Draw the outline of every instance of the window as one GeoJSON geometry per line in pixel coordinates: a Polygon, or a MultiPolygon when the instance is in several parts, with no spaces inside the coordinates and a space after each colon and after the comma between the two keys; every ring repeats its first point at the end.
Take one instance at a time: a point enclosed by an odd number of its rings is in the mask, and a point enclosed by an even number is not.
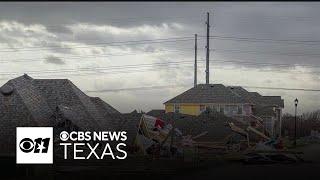
{"type": "Polygon", "coordinates": [[[236,105],[226,105],[225,108],[225,114],[228,115],[232,115],[237,114],[238,110],[238,106],[236,105]]]}
{"type": "Polygon", "coordinates": [[[238,114],[242,114],[242,106],[240,104],[238,107],[238,114]]]}
{"type": "Polygon", "coordinates": [[[215,111],[219,111],[219,106],[217,105],[211,105],[209,106],[211,110],[215,111]]]}
{"type": "Polygon", "coordinates": [[[206,106],[204,105],[200,105],[200,113],[204,112],[206,110],[206,106]]]}
{"type": "Polygon", "coordinates": [[[174,106],[174,111],[175,113],[179,113],[180,111],[180,105],[176,104],[174,106]]]}
{"type": "Polygon", "coordinates": [[[224,106],[222,105],[220,105],[220,112],[223,113],[224,113],[224,106]]]}

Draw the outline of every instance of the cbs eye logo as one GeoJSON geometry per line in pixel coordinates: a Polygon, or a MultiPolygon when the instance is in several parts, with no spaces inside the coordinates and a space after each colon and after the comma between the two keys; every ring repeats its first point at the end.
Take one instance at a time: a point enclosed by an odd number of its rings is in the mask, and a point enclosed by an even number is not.
{"type": "Polygon", "coordinates": [[[17,127],[16,130],[16,163],[19,164],[53,164],[53,128],[51,127],[17,127]]]}
{"type": "Polygon", "coordinates": [[[25,138],[20,141],[20,145],[19,146],[21,151],[25,153],[29,153],[33,151],[35,153],[47,153],[48,151],[49,146],[50,138],[46,138],[42,139],[43,138],[38,138],[34,140],[33,140],[29,138],[25,138]]]}

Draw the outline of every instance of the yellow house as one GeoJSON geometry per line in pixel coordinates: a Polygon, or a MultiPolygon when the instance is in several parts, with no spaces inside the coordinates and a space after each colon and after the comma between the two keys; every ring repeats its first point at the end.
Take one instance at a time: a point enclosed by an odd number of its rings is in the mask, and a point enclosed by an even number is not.
{"type": "Polygon", "coordinates": [[[200,84],[194,87],[171,99],[164,103],[166,113],[171,112],[177,112],[182,114],[195,115],[199,115],[208,108],[224,113],[227,116],[239,118],[243,120],[247,117],[258,117],[262,118],[267,131],[272,135],[276,135],[276,133],[281,132],[281,122],[282,110],[284,107],[284,100],[279,96],[263,96],[256,92],[249,92],[245,89],[239,86],[229,86],[227,87],[221,84],[200,84]]]}
{"type": "Polygon", "coordinates": [[[222,112],[226,115],[230,116],[235,115],[244,115],[252,113],[252,103],[247,99],[238,94],[232,90],[232,88],[225,86],[221,84],[200,84],[196,86],[169,100],[164,103],[166,113],[171,112],[178,112],[182,114],[195,115],[199,115],[208,108],[210,108],[220,112],[222,112]]]}

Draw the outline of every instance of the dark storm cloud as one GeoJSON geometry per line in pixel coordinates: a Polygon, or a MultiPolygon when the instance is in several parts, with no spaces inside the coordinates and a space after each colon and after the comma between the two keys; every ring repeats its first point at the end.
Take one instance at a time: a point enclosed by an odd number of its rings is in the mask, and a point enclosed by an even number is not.
{"type": "MultiPolygon", "coordinates": [[[[243,76],[249,74],[247,80],[240,83],[246,84],[257,82],[264,78],[261,83],[267,86],[281,86],[300,87],[304,86],[318,88],[319,75],[320,57],[319,47],[320,43],[290,43],[282,40],[305,41],[320,41],[320,10],[320,3],[268,2],[171,2],[58,2],[33,2],[29,3],[19,2],[6,3],[2,2],[0,7],[0,25],[0,45],[5,45],[6,48],[41,46],[54,48],[44,48],[38,51],[32,50],[28,55],[37,53],[46,57],[46,68],[51,65],[80,66],[95,66],[94,61],[84,61],[89,64],[78,64],[66,63],[57,56],[83,55],[135,53],[139,55],[145,52],[150,53],[166,50],[181,50],[181,52],[169,53],[159,56],[153,56],[153,61],[149,62],[151,58],[142,59],[144,63],[163,63],[185,60],[193,61],[193,41],[135,45],[109,46],[100,43],[104,43],[188,36],[199,35],[198,46],[198,53],[199,59],[205,59],[205,38],[201,37],[205,35],[205,24],[206,12],[211,12],[211,36],[219,36],[210,40],[212,69],[231,65],[235,70],[240,69],[244,71],[243,76]],[[249,73],[247,71],[270,71],[270,77],[260,77],[258,72],[249,73]],[[274,76],[273,72],[291,72],[292,69],[296,72],[289,75],[274,76]],[[309,77],[303,71],[311,72],[313,76],[309,77]],[[245,37],[259,40],[240,40],[245,37]],[[56,56],[47,56],[47,54],[59,54],[56,56]],[[71,48],[76,46],[84,47],[86,48],[71,48]],[[233,61],[228,63],[222,61],[233,61]],[[300,64],[309,66],[298,66],[300,64]]],[[[148,77],[156,73],[147,72],[142,79],[149,78],[150,83],[159,81],[170,84],[181,82],[192,83],[192,64],[188,68],[182,65],[174,70],[173,65],[153,66],[161,69],[159,77],[148,77]]],[[[158,107],[159,102],[164,101],[163,97],[171,97],[169,90],[157,94],[153,94],[148,98],[143,97],[139,98],[126,93],[126,97],[132,98],[132,106],[138,106],[142,104],[149,104],[153,107],[158,107]],[[143,101],[145,99],[152,101],[147,103],[143,101]]],[[[141,78],[136,82],[129,77],[122,82],[123,87],[141,86],[141,78]]],[[[318,106],[315,102],[318,98],[312,98],[313,94],[309,96],[305,92],[307,108],[318,106]]],[[[235,77],[227,72],[219,77],[227,82],[243,77],[235,77]]],[[[271,96],[275,93],[292,98],[303,94],[287,92],[276,92],[272,91],[271,96]]],[[[125,57],[122,62],[133,63],[134,56],[125,57]]],[[[202,81],[204,69],[202,65],[199,69],[199,82],[202,81]]],[[[122,101],[121,97],[113,96],[115,105],[122,101]]],[[[104,84],[108,89],[110,84],[113,80],[106,80],[104,84]]],[[[88,87],[89,82],[82,81],[84,87],[88,87]]],[[[214,69],[212,77],[216,77],[214,69]]],[[[127,106],[120,110],[128,110],[127,106]]],[[[105,94],[100,96],[109,96],[105,94]]]]}
{"type": "MultiPolygon", "coordinates": [[[[125,36],[119,37],[106,33],[95,33],[83,31],[70,38],[72,31],[66,26],[81,23],[88,23],[99,26],[106,25],[122,28],[127,28],[144,25],[160,25],[163,23],[168,23],[177,22],[188,26],[188,28],[178,33],[179,36],[191,36],[195,33],[205,35],[205,13],[208,11],[213,12],[211,19],[212,26],[211,35],[220,35],[242,37],[251,37],[281,39],[319,39],[320,22],[317,20],[320,15],[319,8],[320,3],[276,3],[266,2],[262,3],[254,2],[233,3],[229,2],[208,2],[198,3],[194,2],[190,3],[184,2],[166,2],[162,3],[158,2],[140,2],[132,3],[126,2],[120,3],[116,2],[74,3],[69,2],[65,3],[39,2],[28,3],[18,2],[13,3],[3,3],[0,7],[0,15],[1,19],[12,20],[25,23],[26,25],[37,24],[43,24],[49,32],[57,34],[60,40],[73,41],[87,44],[100,42],[119,41],[126,40],[130,37],[125,36]]],[[[216,49],[236,49],[263,52],[259,54],[221,52],[217,51],[217,56],[226,59],[244,59],[253,60],[259,62],[277,62],[293,64],[304,62],[304,63],[319,64],[318,57],[307,56],[303,57],[296,56],[296,57],[281,55],[272,55],[267,52],[274,51],[290,54],[293,52],[307,52],[311,54],[317,52],[318,46],[302,45],[289,45],[285,43],[245,42],[221,40],[212,39],[212,46],[216,49]]],[[[141,39],[148,38],[153,34],[146,34],[143,36],[134,36],[133,39],[141,39]]],[[[200,47],[204,48],[204,41],[199,40],[200,47]]]]}

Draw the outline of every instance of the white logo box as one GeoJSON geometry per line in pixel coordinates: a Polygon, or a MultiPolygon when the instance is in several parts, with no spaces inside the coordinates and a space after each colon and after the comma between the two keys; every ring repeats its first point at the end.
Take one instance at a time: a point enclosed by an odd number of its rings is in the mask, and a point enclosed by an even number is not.
{"type": "Polygon", "coordinates": [[[53,128],[51,127],[17,127],[16,130],[16,163],[19,164],[53,164],[53,128]],[[25,147],[34,147],[32,148],[27,148],[29,149],[33,149],[28,152],[23,152],[20,147],[20,141],[26,138],[28,138],[33,141],[39,138],[45,139],[46,138],[50,138],[48,147],[47,152],[42,152],[44,143],[43,142],[39,143],[32,142],[35,144],[33,144],[28,142],[26,142],[30,144],[25,147]],[[36,153],[35,154],[34,149],[40,149],[40,153],[36,153]],[[40,148],[35,148],[38,146],[40,148]]]}

